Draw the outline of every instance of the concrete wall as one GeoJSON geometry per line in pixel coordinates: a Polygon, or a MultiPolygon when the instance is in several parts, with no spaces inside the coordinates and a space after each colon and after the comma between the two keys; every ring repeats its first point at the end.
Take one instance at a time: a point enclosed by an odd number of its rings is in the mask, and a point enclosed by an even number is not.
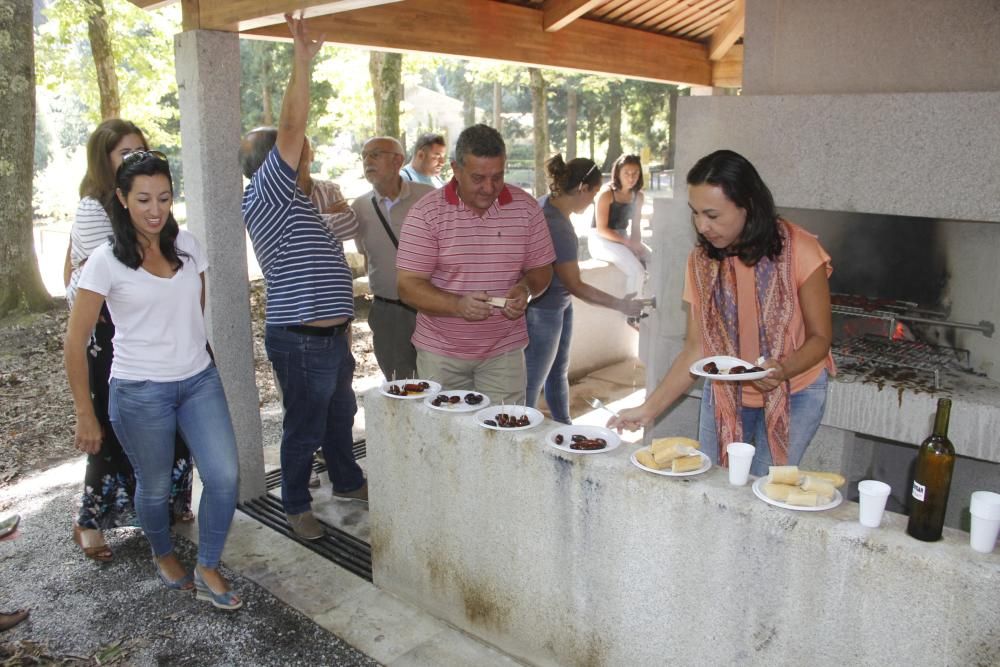
{"type": "MultiPolygon", "coordinates": [[[[573,302],[574,334],[571,340],[569,378],[575,380],[595,370],[609,366],[628,359],[635,359],[638,353],[639,334],[627,324],[625,316],[619,312],[588,304],[574,297],[573,302]]],[[[584,282],[613,295],[621,297],[625,294],[625,275],[619,268],[602,261],[590,259],[580,262],[581,277],[584,282]]]]}
{"type": "Polygon", "coordinates": [[[881,0],[873,3],[868,0],[751,0],[746,9],[743,90],[744,95],[775,94],[870,93],[950,91],[1000,91],[1000,4],[993,0],[881,0]]]}
{"type": "Polygon", "coordinates": [[[542,444],[551,423],[520,434],[485,431],[468,416],[442,414],[412,402],[390,400],[372,392],[366,398],[374,583],[523,660],[538,665],[692,665],[997,664],[1000,659],[1000,552],[983,556],[969,549],[967,534],[947,529],[941,543],[923,544],[904,535],[905,517],[893,514],[875,531],[857,524],[857,506],[850,502],[822,513],[789,512],[756,500],[749,487],[731,488],[722,469],[684,480],[651,475],[629,464],[629,445],[604,455],[566,455],[542,444]]]}

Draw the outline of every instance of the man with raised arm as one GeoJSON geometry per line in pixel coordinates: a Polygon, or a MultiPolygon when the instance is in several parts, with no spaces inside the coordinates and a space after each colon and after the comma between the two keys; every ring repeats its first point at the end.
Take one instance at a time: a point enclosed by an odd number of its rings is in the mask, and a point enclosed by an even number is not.
{"type": "Polygon", "coordinates": [[[466,128],[458,138],[452,166],[454,177],[448,185],[419,200],[410,210],[402,227],[397,258],[399,297],[419,311],[412,341],[417,350],[418,375],[422,378],[432,377],[447,388],[477,390],[489,396],[492,402],[524,403],[526,387],[524,351],[528,341],[524,313],[530,298],[541,294],[549,286],[555,254],[545,218],[535,199],[525,191],[504,183],[506,155],[503,139],[495,129],[481,124],[466,128]]]}
{"type": "Polygon", "coordinates": [[[244,174],[250,180],[242,200],[243,217],[266,281],[267,297],[265,347],[280,385],[285,412],[281,445],[282,503],[287,518],[296,535],[309,540],[321,539],[325,532],[312,513],[308,482],[314,451],[322,449],[335,496],[367,501],[367,482],[353,455],[352,428],[357,405],[351,383],[355,363],[349,346],[349,327],[354,315],[352,276],[341,245],[297,183],[297,169],[306,146],[305,132],[309,105],[310,64],[322,45],[322,39],[310,38],[302,14],[298,19],[286,14],[294,45],[292,73],[284,96],[278,128],[253,129],[240,144],[240,159],[244,174]]]}
{"type": "Polygon", "coordinates": [[[403,221],[410,208],[425,195],[434,190],[433,186],[407,180],[399,175],[404,156],[400,143],[392,137],[374,137],[364,143],[361,154],[365,178],[372,184],[373,190],[355,198],[352,207],[360,227],[356,241],[367,259],[370,286],[374,299],[367,319],[373,335],[374,352],[380,368],[387,379],[416,378],[416,351],[411,341],[416,321],[416,311],[399,300],[396,279],[396,251],[403,221]]]}

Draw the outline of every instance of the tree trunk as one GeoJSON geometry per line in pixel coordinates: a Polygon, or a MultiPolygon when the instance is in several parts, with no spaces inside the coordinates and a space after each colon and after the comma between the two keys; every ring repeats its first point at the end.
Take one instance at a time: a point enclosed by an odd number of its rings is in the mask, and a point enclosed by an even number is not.
{"type": "Polygon", "coordinates": [[[50,307],[51,300],[42,282],[33,246],[32,189],[35,124],[35,87],[33,24],[33,2],[29,0],[0,0],[0,89],[6,92],[0,96],[0,115],[4,120],[4,131],[0,132],[0,207],[0,218],[0,317],[18,309],[37,311],[50,307]]]}
{"type": "Polygon", "coordinates": [[[467,80],[462,87],[463,111],[463,122],[465,127],[473,126],[476,122],[475,93],[474,85],[467,80]]]}
{"type": "Polygon", "coordinates": [[[95,66],[100,97],[102,119],[116,118],[120,116],[120,104],[118,82],[115,68],[115,64],[103,0],[88,0],[88,31],[92,54],[95,66]]]}
{"type": "Polygon", "coordinates": [[[493,126],[498,132],[502,133],[502,91],[499,81],[494,81],[493,86],[493,126]]]}
{"type": "Polygon", "coordinates": [[[402,54],[372,51],[369,66],[376,111],[375,135],[400,138],[400,115],[399,111],[402,86],[401,76],[402,62],[402,54]]]}
{"type": "Polygon", "coordinates": [[[670,85],[668,95],[668,115],[667,122],[668,144],[664,164],[666,169],[673,170],[676,150],[676,116],[678,100],[678,86],[670,85]]]}
{"type": "Polygon", "coordinates": [[[576,90],[573,86],[569,86],[566,91],[567,95],[566,130],[566,144],[565,159],[567,162],[577,157],[577,129],[578,107],[578,98],[576,90]]]}
{"type": "MultiPolygon", "coordinates": [[[[588,110],[587,118],[588,134],[588,148],[590,159],[596,163],[596,120],[593,115],[592,111],[588,110]]],[[[602,169],[602,173],[607,173],[607,170],[602,169]]]]}
{"type": "Polygon", "coordinates": [[[273,75],[273,65],[272,52],[268,49],[262,54],[263,58],[261,76],[262,108],[262,126],[273,126],[274,124],[272,91],[271,90],[273,75]]]}
{"type": "Polygon", "coordinates": [[[610,171],[615,161],[623,152],[621,141],[622,107],[622,85],[617,82],[609,84],[609,99],[610,103],[609,124],[608,151],[602,171],[606,173],[610,171]]]}
{"type": "Polygon", "coordinates": [[[548,156],[548,123],[547,116],[546,83],[539,69],[535,68],[529,68],[531,88],[533,123],[534,145],[534,195],[538,197],[548,191],[546,173],[544,164],[548,156]]]}

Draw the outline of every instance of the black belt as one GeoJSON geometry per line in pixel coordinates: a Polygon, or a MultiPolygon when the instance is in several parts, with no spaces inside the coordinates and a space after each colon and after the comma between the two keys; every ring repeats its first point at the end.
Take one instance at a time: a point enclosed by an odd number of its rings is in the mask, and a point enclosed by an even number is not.
{"type": "Polygon", "coordinates": [[[374,300],[395,305],[402,307],[407,310],[416,313],[417,311],[413,308],[400,300],[396,299],[391,299],[373,295],[374,300]]]}
{"type": "Polygon", "coordinates": [[[281,328],[291,332],[304,335],[324,337],[330,337],[346,333],[350,325],[350,320],[338,325],[327,327],[304,325],[282,325],[281,328]]]}

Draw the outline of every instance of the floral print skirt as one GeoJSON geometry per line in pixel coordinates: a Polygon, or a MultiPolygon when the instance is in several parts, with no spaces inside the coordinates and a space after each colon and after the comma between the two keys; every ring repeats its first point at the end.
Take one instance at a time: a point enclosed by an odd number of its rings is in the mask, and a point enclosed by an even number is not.
{"type": "MultiPolygon", "coordinates": [[[[89,346],[87,355],[91,393],[95,412],[102,429],[103,437],[100,452],[88,457],[81,505],[77,521],[81,527],[101,530],[124,526],[138,526],[133,500],[135,492],[135,474],[115,434],[108,417],[109,385],[113,348],[111,341],[114,334],[114,328],[105,304],[89,346]]],[[[186,445],[178,434],[176,442],[170,501],[171,507],[171,523],[190,512],[192,487],[192,459],[186,445]]]]}

